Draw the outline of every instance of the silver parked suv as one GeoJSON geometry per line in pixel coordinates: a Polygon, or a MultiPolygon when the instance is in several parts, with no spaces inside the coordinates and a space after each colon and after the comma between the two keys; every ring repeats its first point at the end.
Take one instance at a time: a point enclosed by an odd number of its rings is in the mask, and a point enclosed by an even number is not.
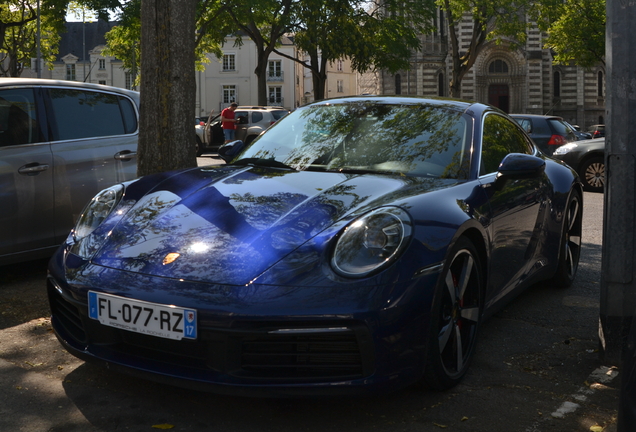
{"type": "MultiPolygon", "coordinates": [[[[266,106],[268,107],[256,106],[238,106],[235,112],[235,118],[239,119],[235,135],[237,140],[242,140],[245,144],[249,144],[272,124],[290,112],[286,109],[281,107],[266,106]]],[[[224,142],[224,136],[220,120],[220,114],[214,116],[210,116],[204,127],[197,127],[197,156],[200,156],[205,150],[216,151],[224,142]]]]}
{"type": "Polygon", "coordinates": [[[68,81],[59,81],[40,79],[0,78],[0,265],[48,256],[64,241],[82,210],[97,192],[114,184],[136,178],[136,153],[137,149],[139,93],[112,87],[68,81]]]}

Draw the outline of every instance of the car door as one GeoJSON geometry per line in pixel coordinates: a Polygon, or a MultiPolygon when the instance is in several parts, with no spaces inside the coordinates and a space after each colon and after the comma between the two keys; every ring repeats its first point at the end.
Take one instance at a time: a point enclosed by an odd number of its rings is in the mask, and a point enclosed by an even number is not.
{"type": "Polygon", "coordinates": [[[493,113],[488,115],[484,121],[481,155],[481,170],[480,181],[489,194],[491,207],[490,224],[491,240],[490,283],[487,301],[496,300],[516,287],[518,282],[523,280],[531,269],[537,262],[537,255],[540,248],[541,231],[544,227],[545,211],[545,196],[549,184],[544,173],[540,175],[509,178],[498,176],[498,167],[505,156],[511,153],[533,154],[533,149],[527,139],[518,127],[505,117],[493,113]]]}
{"type": "Polygon", "coordinates": [[[206,145],[209,147],[218,148],[224,143],[225,139],[220,119],[220,114],[212,118],[211,115],[206,123],[205,132],[207,141],[206,145]]]}
{"type": "Polygon", "coordinates": [[[54,226],[51,222],[55,216],[53,180],[53,158],[49,144],[42,135],[41,119],[42,106],[38,104],[38,89],[28,88],[0,88],[0,263],[7,263],[20,260],[19,257],[29,252],[39,256],[47,256],[47,249],[56,246],[54,226]]]}
{"type": "Polygon", "coordinates": [[[51,149],[53,156],[53,183],[55,190],[55,205],[57,210],[55,217],[56,235],[58,242],[62,242],[77,219],[86,203],[100,190],[121,182],[137,178],[136,156],[138,135],[138,118],[135,103],[129,98],[120,94],[86,89],[50,87],[46,89],[46,100],[53,139],[51,143],[51,149]]]}
{"type": "Polygon", "coordinates": [[[235,110],[235,118],[240,120],[236,125],[235,139],[244,141],[247,135],[247,131],[250,124],[250,114],[255,114],[246,111],[235,110]]]}

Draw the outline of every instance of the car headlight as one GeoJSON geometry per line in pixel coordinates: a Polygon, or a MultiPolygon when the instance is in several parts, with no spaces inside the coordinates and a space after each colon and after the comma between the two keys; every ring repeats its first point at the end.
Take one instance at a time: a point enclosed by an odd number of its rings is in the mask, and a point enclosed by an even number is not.
{"type": "Polygon", "coordinates": [[[105,189],[100,192],[87,204],[79,218],[73,231],[73,240],[78,241],[88,236],[106,219],[117,205],[123,196],[124,186],[120,184],[105,189]]]}
{"type": "Polygon", "coordinates": [[[556,149],[553,154],[565,154],[573,150],[578,147],[577,144],[571,143],[560,146],[556,149]]]}
{"type": "Polygon", "coordinates": [[[395,207],[385,207],[373,211],[351,222],[344,230],[338,239],[334,249],[331,264],[334,271],[341,276],[358,278],[364,277],[389,265],[396,260],[405,249],[412,234],[412,224],[409,215],[402,209],[395,207]]]}

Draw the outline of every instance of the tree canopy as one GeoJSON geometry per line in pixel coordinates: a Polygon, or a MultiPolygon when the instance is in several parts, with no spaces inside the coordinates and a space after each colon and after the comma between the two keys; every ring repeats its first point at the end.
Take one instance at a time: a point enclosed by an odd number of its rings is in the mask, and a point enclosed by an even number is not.
{"type": "Polygon", "coordinates": [[[554,61],[559,64],[566,64],[573,63],[583,67],[589,67],[599,64],[605,65],[605,42],[606,0],[570,0],[556,4],[552,12],[543,23],[543,28],[549,33],[546,42],[546,47],[551,49],[554,54],[554,61]]]}
{"type": "MultiPolygon", "coordinates": [[[[26,0],[8,0],[0,4],[0,74],[4,76],[20,76],[24,68],[29,66],[32,58],[36,58],[37,44],[37,7],[34,1],[26,0]]],[[[44,61],[49,63],[53,61],[57,52],[60,34],[63,30],[66,2],[58,0],[43,0],[40,9],[41,57],[44,61]]]]}
{"type": "Polygon", "coordinates": [[[298,9],[297,26],[294,31],[294,42],[298,49],[309,57],[308,63],[303,59],[295,59],[311,70],[314,84],[314,99],[319,100],[324,98],[327,75],[326,67],[329,62],[347,58],[351,60],[353,70],[360,72],[376,69],[386,69],[392,72],[408,68],[411,51],[421,48],[418,35],[431,30],[432,17],[436,14],[434,0],[419,1],[415,0],[398,1],[392,0],[379,0],[368,10],[369,2],[357,0],[303,0],[298,9]]]}
{"type": "Polygon", "coordinates": [[[488,42],[494,40],[500,42],[504,40],[513,46],[518,45],[525,42],[527,25],[526,14],[530,4],[525,0],[438,0],[438,5],[445,15],[448,21],[449,31],[449,41],[451,48],[452,67],[450,85],[450,94],[454,97],[460,97],[462,79],[472,67],[483,49],[488,42]],[[472,32],[470,41],[467,47],[463,46],[460,39],[461,24],[466,17],[472,21],[472,32]]]}

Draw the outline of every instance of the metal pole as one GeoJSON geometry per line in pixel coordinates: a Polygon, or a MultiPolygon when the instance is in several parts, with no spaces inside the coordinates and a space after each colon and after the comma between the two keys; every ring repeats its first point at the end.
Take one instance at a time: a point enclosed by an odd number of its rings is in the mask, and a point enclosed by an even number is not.
{"type": "Polygon", "coordinates": [[[633,31],[633,23],[636,19],[636,3],[623,1],[607,1],[606,42],[607,88],[606,143],[605,162],[606,184],[604,199],[604,222],[603,235],[599,334],[602,349],[601,356],[605,362],[617,365],[621,362],[636,306],[636,280],[634,276],[636,267],[636,230],[634,213],[636,198],[636,124],[632,120],[636,114],[636,59],[633,53],[636,48],[636,35],[633,31]]]}
{"type": "Polygon", "coordinates": [[[40,42],[41,38],[40,23],[40,0],[37,0],[37,18],[36,41],[36,66],[37,78],[41,78],[41,47],[40,42]]]}
{"type": "Polygon", "coordinates": [[[84,7],[82,7],[83,17],[83,24],[82,28],[83,32],[83,44],[82,48],[83,64],[83,82],[86,82],[86,55],[85,28],[85,11],[84,7]]]}

